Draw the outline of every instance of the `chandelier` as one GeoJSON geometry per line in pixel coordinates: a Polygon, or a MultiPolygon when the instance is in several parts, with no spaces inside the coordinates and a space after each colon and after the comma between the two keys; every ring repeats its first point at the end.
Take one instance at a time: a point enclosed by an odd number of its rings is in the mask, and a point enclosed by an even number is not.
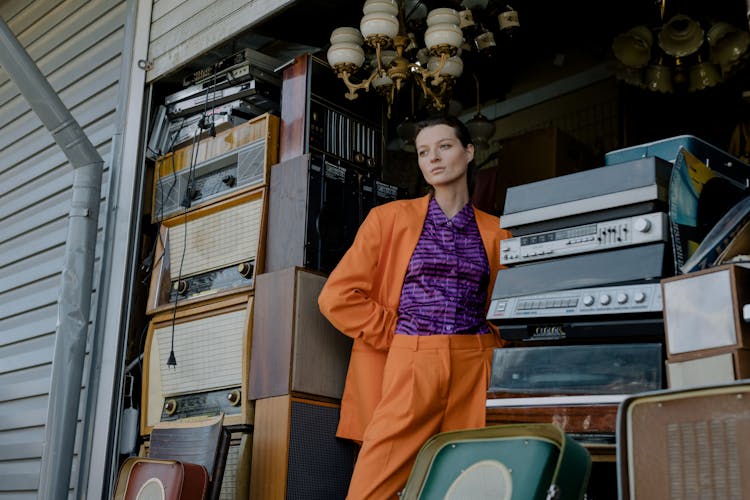
{"type": "Polygon", "coordinates": [[[344,96],[351,100],[356,99],[360,90],[368,91],[371,87],[387,101],[389,118],[396,94],[409,82],[413,82],[420,90],[429,106],[441,111],[445,108],[458,78],[462,75],[464,69],[463,52],[487,52],[496,46],[493,33],[474,18],[495,16],[501,32],[509,34],[519,26],[517,12],[508,6],[500,8],[488,6],[489,0],[466,0],[450,3],[456,7],[440,7],[429,10],[424,0],[366,0],[363,6],[363,15],[358,28],[342,27],[334,29],[330,38],[331,45],[327,52],[328,63],[348,89],[344,96]]]}
{"type": "MultiPolygon", "coordinates": [[[[750,33],[724,21],[705,23],[683,13],[676,13],[660,26],[652,27],[644,25],[635,26],[615,37],[612,43],[612,50],[616,59],[615,76],[626,83],[655,92],[670,93],[680,90],[692,92],[713,87],[737,73],[747,61],[750,44],[750,33]]],[[[662,2],[662,20],[664,12],[664,2],[662,2]]]]}

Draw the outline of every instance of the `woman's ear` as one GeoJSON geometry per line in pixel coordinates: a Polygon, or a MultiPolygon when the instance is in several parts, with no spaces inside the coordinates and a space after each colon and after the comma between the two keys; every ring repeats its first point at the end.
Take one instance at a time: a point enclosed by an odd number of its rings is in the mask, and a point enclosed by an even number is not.
{"type": "Polygon", "coordinates": [[[475,149],[473,144],[468,144],[465,149],[466,149],[467,155],[467,163],[471,162],[474,158],[475,149]]]}

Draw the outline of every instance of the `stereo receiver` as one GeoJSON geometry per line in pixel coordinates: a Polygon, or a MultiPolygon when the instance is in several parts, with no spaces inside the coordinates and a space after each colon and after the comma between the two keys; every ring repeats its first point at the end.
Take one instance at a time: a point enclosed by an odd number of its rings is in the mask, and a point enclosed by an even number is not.
{"type": "Polygon", "coordinates": [[[509,265],[563,256],[636,245],[653,242],[666,241],[669,234],[667,214],[662,212],[653,213],[572,227],[501,240],[501,264],[509,265]]]}

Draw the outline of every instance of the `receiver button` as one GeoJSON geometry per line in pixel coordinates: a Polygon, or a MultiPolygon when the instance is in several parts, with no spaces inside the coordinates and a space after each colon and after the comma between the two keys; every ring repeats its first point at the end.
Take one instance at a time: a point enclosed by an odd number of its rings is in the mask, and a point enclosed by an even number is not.
{"type": "Polygon", "coordinates": [[[599,300],[600,304],[604,305],[608,305],[611,301],[611,297],[607,294],[602,294],[604,295],[601,295],[599,300]]]}
{"type": "Polygon", "coordinates": [[[625,304],[628,300],[628,295],[625,293],[620,293],[617,295],[617,299],[616,299],[618,304],[625,304]]]}
{"type": "Polygon", "coordinates": [[[637,292],[634,296],[634,301],[637,303],[641,303],[645,301],[646,297],[646,295],[642,292],[637,292]]]}
{"type": "Polygon", "coordinates": [[[585,295],[582,300],[584,306],[590,306],[594,304],[594,297],[590,295],[585,295]]]}

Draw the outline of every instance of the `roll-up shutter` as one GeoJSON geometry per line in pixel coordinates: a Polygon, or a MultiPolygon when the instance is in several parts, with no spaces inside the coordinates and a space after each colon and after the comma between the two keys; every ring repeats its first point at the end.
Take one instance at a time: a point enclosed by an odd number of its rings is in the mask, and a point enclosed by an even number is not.
{"type": "MultiPolygon", "coordinates": [[[[65,156],[5,71],[0,68],[0,498],[36,498],[48,409],[50,382],[57,318],[57,300],[60,287],[73,173],[65,156]]],[[[125,45],[126,0],[98,0],[85,2],[80,0],[19,0],[0,3],[0,14],[66,105],[105,160],[91,312],[91,333],[97,305],[104,222],[107,217],[107,195],[117,105],[119,96],[122,55],[125,45]]],[[[79,409],[79,422],[71,478],[71,493],[76,486],[87,388],[89,357],[88,346],[79,409]]]]}
{"type": "Polygon", "coordinates": [[[152,20],[149,44],[149,59],[151,66],[147,74],[147,80],[152,81],[183,65],[198,55],[232,38],[254,24],[292,4],[295,0],[156,0],[153,5],[152,20]]]}

